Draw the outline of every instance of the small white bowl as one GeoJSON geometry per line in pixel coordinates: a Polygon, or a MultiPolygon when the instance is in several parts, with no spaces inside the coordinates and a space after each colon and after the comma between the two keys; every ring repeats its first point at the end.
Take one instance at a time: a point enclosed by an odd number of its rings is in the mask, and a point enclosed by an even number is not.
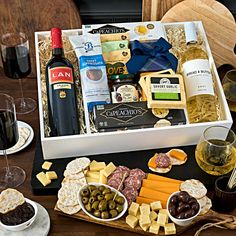
{"type": "Polygon", "coordinates": [[[123,194],[115,189],[115,188],[109,186],[104,184],[94,183],[89,183],[89,184],[81,188],[78,193],[78,200],[81,207],[84,213],[91,217],[92,218],[96,220],[105,222],[112,221],[116,220],[120,218],[124,215],[128,208],[128,204],[127,200],[123,194]],[[123,211],[116,216],[117,217],[106,219],[104,219],[96,217],[88,212],[85,208],[83,202],[82,204],[81,194],[80,196],[81,191],[89,186],[89,185],[93,185],[97,187],[102,186],[106,186],[104,187],[109,188],[116,193],[116,191],[118,196],[122,196],[125,200],[125,203],[123,205],[123,211]]]}
{"type": "Polygon", "coordinates": [[[38,212],[38,209],[36,203],[27,198],[25,198],[25,201],[31,205],[34,209],[34,213],[35,212],[33,217],[27,221],[21,224],[10,226],[11,225],[7,225],[3,224],[0,220],[0,226],[5,229],[9,231],[20,231],[24,230],[30,226],[34,221],[38,212]]]}
{"type": "Polygon", "coordinates": [[[199,209],[197,213],[193,216],[189,218],[185,219],[178,219],[172,216],[169,211],[169,202],[171,197],[178,194],[179,193],[181,192],[179,191],[172,193],[169,197],[167,201],[167,209],[169,218],[176,224],[180,226],[185,226],[190,225],[193,220],[199,215],[201,209],[199,205],[199,209]]]}

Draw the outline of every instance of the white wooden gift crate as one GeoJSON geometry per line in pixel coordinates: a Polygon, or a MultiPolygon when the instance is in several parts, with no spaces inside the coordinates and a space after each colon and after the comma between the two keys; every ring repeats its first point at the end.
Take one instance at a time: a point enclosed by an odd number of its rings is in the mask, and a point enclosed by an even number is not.
{"type": "MultiPolygon", "coordinates": [[[[206,128],[212,126],[219,125],[231,128],[232,124],[232,118],[228,107],[217,71],[202,23],[203,22],[197,21],[196,24],[203,36],[211,67],[216,79],[216,87],[218,95],[223,111],[223,120],[214,122],[181,125],[175,126],[162,127],[110,132],[98,133],[91,133],[88,126],[87,134],[55,137],[45,137],[42,98],[41,80],[40,71],[40,63],[38,43],[42,36],[50,35],[50,31],[40,32],[35,32],[35,38],[37,73],[38,94],[40,130],[40,135],[42,148],[44,159],[49,159],[84,156],[98,154],[144,150],[168,147],[173,147],[197,144],[201,135],[206,128]]],[[[77,29],[73,30],[64,30],[62,34],[69,35],[83,34],[82,33],[81,29],[77,29]]],[[[86,124],[89,124],[88,112],[85,108],[85,116],[86,124]]],[[[172,23],[164,24],[164,26],[175,24],[183,24],[183,22],[179,23],[172,23]]]]}

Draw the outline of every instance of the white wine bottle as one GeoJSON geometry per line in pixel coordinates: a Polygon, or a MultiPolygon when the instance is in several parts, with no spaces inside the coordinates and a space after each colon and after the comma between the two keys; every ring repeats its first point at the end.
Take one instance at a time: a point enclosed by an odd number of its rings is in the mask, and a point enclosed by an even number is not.
{"type": "Polygon", "coordinates": [[[187,48],[184,52],[181,57],[181,71],[184,77],[184,80],[187,98],[187,109],[189,121],[190,123],[207,122],[216,121],[220,119],[219,110],[219,103],[214,90],[214,84],[207,54],[202,48],[198,46],[197,41],[197,36],[195,26],[193,22],[186,22],[184,28],[185,28],[185,32],[187,48]]]}

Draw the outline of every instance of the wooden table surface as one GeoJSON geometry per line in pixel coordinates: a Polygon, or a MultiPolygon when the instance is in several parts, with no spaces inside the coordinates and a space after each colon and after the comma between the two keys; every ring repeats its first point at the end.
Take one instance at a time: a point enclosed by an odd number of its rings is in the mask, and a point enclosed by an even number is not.
{"type": "MultiPolygon", "coordinates": [[[[49,213],[51,221],[51,227],[49,235],[53,235],[60,236],[60,235],[67,236],[81,235],[86,236],[105,236],[116,235],[131,236],[136,234],[120,230],[102,226],[81,221],[66,217],[60,216],[53,210],[56,202],[57,198],[56,196],[36,196],[32,194],[30,182],[33,160],[35,152],[36,139],[39,134],[39,128],[38,109],[32,113],[27,115],[18,115],[17,118],[31,125],[34,130],[35,134],[33,142],[25,149],[20,152],[15,154],[9,155],[9,161],[10,165],[17,165],[23,168],[26,172],[27,176],[26,180],[23,185],[17,188],[20,191],[27,197],[39,203],[46,208],[49,213]]],[[[18,89],[18,81],[7,78],[4,75],[3,70],[0,66],[0,91],[9,94],[15,98],[19,97],[20,93],[18,89]]],[[[35,77],[31,77],[23,80],[23,88],[26,96],[31,97],[37,100],[37,86],[35,77]]],[[[218,229],[216,228],[212,228],[203,232],[201,235],[205,235],[214,236],[220,235],[235,236],[236,232],[235,231],[218,229]]],[[[194,227],[190,230],[186,231],[183,235],[193,235],[200,226],[200,225],[194,227]]],[[[5,159],[0,157],[0,167],[5,166],[5,159]]],[[[236,216],[236,210],[232,213],[236,216]]]]}

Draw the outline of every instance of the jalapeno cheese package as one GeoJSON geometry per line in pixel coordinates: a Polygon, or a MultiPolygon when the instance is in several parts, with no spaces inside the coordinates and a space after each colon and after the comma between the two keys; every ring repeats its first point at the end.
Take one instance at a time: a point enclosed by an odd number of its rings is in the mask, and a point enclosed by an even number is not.
{"type": "Polygon", "coordinates": [[[73,36],[69,37],[71,43],[75,50],[79,63],[81,81],[83,96],[84,101],[88,107],[88,110],[91,111],[93,110],[93,106],[97,104],[103,104],[110,103],[110,96],[107,79],[106,68],[102,54],[100,36],[98,35],[81,35],[79,36],[73,36]]]}
{"type": "Polygon", "coordinates": [[[115,41],[105,42],[101,44],[102,46],[102,53],[105,53],[113,51],[120,50],[128,49],[128,47],[129,41],[127,40],[122,40],[120,41],[115,41]]]}
{"type": "Polygon", "coordinates": [[[118,50],[105,53],[103,53],[103,57],[105,61],[106,65],[108,78],[113,75],[128,74],[126,64],[130,59],[130,49],[126,49],[124,50],[118,50]]]}

